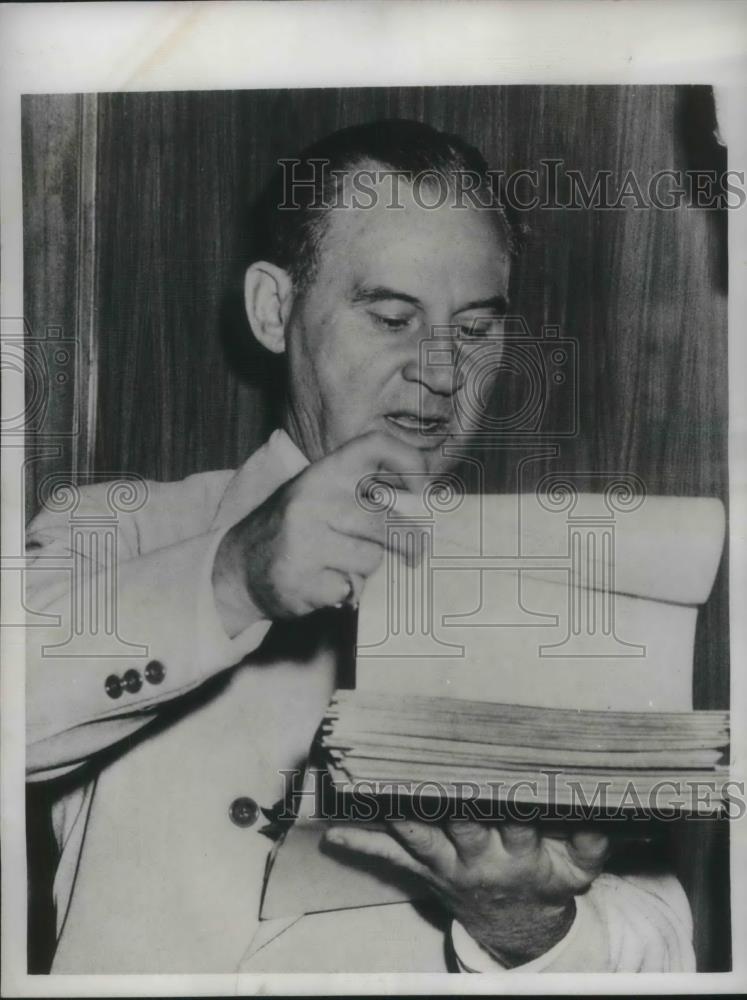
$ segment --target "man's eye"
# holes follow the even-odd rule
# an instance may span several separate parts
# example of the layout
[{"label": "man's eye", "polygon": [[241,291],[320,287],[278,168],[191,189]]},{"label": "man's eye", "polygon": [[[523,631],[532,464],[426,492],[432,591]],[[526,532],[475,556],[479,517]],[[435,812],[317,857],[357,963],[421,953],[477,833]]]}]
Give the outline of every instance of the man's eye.
[{"label": "man's eye", "polygon": [[458,326],[459,337],[463,339],[475,339],[500,336],[502,328],[502,321],[497,318],[493,318],[477,319],[465,321]]},{"label": "man's eye", "polygon": [[410,323],[412,317],[406,316],[389,315],[372,312],[371,315],[377,325],[389,331],[397,331],[404,330]]}]

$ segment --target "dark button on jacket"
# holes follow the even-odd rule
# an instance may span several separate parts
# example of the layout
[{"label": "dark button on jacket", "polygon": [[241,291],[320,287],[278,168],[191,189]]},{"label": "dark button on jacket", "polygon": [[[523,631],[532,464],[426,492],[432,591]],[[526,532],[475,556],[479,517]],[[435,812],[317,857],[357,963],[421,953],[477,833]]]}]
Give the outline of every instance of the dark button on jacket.
[{"label": "dark button on jacket", "polygon": [[157,685],[161,683],[165,676],[165,667],[160,661],[152,660],[146,665],[144,673],[147,681],[151,684]]},{"label": "dark button on jacket", "polygon": [[142,679],[140,673],[134,669],[128,669],[122,677],[122,680],[126,689],[130,693],[137,693],[142,686]]},{"label": "dark button on jacket", "polygon": [[113,674],[107,677],[105,681],[105,689],[108,696],[113,699],[116,699],[120,697],[122,693],[122,683],[120,679],[117,675]]},{"label": "dark button on jacket", "polygon": [[237,797],[231,804],[229,808],[229,815],[232,822],[239,827],[249,827],[254,824],[258,817],[259,813],[259,808],[256,802],[250,797]]}]

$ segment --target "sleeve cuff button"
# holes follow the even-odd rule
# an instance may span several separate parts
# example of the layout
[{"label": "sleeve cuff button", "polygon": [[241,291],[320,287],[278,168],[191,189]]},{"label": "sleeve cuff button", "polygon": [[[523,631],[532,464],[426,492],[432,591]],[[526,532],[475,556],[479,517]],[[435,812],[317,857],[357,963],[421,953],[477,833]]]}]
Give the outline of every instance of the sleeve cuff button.
[{"label": "sleeve cuff button", "polygon": [[122,693],[122,683],[120,679],[117,675],[113,674],[107,677],[105,681],[105,689],[108,696],[113,699],[116,699],[120,697]]},{"label": "sleeve cuff button", "polygon": [[146,680],[151,684],[157,685],[161,683],[165,676],[165,667],[160,661],[152,660],[146,666],[144,671]]},{"label": "sleeve cuff button", "polygon": [[129,669],[124,674],[122,680],[126,689],[130,693],[137,693],[142,686],[142,679],[140,673],[134,669]]}]

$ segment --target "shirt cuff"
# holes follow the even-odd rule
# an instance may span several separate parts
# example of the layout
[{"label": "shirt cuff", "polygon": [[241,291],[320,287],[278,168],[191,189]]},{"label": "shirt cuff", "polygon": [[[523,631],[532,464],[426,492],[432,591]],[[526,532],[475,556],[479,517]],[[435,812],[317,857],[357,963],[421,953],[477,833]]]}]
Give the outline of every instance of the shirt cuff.
[{"label": "shirt cuff", "polygon": [[454,954],[460,972],[469,973],[522,972],[541,972],[552,966],[557,960],[572,944],[577,935],[580,921],[580,913],[585,905],[583,896],[575,897],[576,911],[573,922],[565,935],[550,949],[531,961],[511,968],[504,966],[485,949],[475,941],[458,921],[452,921],[451,930],[451,937]]}]

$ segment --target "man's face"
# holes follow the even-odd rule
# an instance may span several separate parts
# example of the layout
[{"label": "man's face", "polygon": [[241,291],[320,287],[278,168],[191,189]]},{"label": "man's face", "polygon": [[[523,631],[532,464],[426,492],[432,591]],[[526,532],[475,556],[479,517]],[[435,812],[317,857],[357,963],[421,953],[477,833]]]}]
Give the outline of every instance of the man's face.
[{"label": "man's face", "polygon": [[[290,377],[288,425],[310,460],[316,460],[350,440],[372,430],[382,430],[425,452],[429,471],[437,472],[455,463],[441,452],[453,433],[465,434],[465,419],[456,420],[455,402],[476,422],[475,399],[485,399],[487,383],[494,376],[501,331],[500,317],[506,306],[510,255],[490,213],[471,208],[453,208],[448,198],[442,207],[430,210],[415,202],[410,186],[401,185],[399,210],[387,207],[389,196],[383,189],[375,207],[367,209],[349,207],[332,210],[320,249],[317,273],[309,289],[296,300],[285,333]],[[463,381],[443,350],[427,361],[426,341],[435,334],[440,339],[451,338],[462,354],[488,347],[492,371],[481,371],[479,391]]]}]

